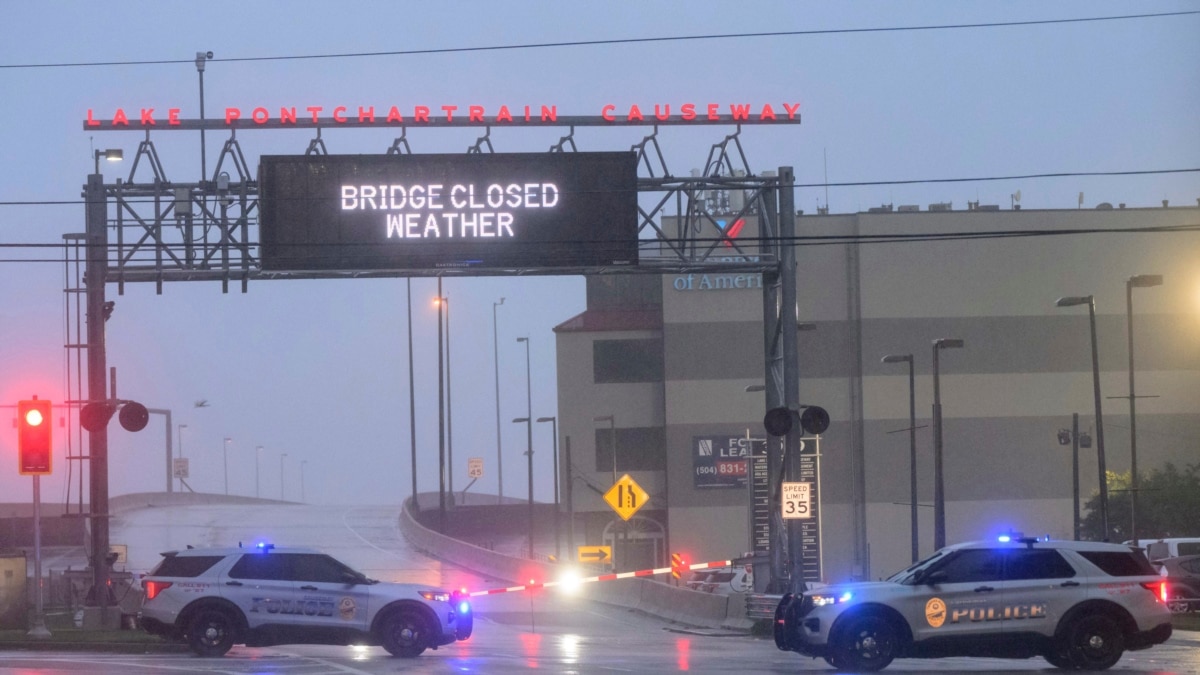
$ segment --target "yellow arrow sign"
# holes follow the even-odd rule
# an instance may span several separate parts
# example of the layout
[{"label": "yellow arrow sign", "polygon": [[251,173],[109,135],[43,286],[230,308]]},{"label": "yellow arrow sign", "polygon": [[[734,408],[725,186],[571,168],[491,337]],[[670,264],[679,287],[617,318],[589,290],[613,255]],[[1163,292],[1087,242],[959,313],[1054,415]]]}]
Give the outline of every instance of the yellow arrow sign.
[{"label": "yellow arrow sign", "polygon": [[604,494],[603,499],[622,519],[628,521],[650,498],[649,494],[636,483],[629,475],[625,474]]},{"label": "yellow arrow sign", "polygon": [[578,557],[578,562],[599,563],[611,563],[611,546],[590,546],[582,545],[577,547]]}]

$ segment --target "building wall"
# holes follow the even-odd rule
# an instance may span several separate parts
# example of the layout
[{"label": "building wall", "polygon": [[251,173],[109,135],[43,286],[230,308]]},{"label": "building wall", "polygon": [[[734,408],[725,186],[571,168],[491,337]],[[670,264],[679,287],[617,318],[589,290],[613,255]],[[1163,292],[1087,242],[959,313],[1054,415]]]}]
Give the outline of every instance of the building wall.
[{"label": "building wall", "polygon": [[[1200,249],[1195,233],[1113,233],[1122,229],[1195,225],[1200,208],[1071,211],[973,211],[861,214],[799,218],[800,235],[948,235],[1002,231],[1049,234],[966,240],[798,246],[798,319],[818,326],[799,334],[800,401],[825,406],[834,422],[822,438],[823,555],[826,579],[881,577],[909,563],[910,549],[908,412],[908,381],[906,364],[880,364],[884,354],[914,354],[920,554],[932,553],[933,458],[931,424],[933,339],[962,337],[966,347],[941,352],[948,542],[979,538],[1006,530],[1071,537],[1071,448],[1058,445],[1056,434],[1078,412],[1083,430],[1094,426],[1089,322],[1086,307],[1056,308],[1056,297],[1095,295],[1102,397],[1128,395],[1125,280],[1133,274],[1164,274],[1164,286],[1134,290],[1137,383],[1138,399],[1138,464],[1143,475],[1167,462],[1194,463],[1200,428]],[[748,496],[742,490],[693,488],[692,438],[704,434],[762,435],[763,395],[744,390],[764,381],[763,291],[756,279],[694,273],[662,276],[663,385],[590,385],[590,353],[583,348],[596,334],[559,333],[560,412],[590,444],[592,415],[620,409],[617,425],[665,424],[668,462],[666,476],[635,476],[652,495],[663,494],[669,505],[671,547],[703,560],[739,555],[748,545]],[[1107,467],[1116,473],[1130,470],[1128,399],[1103,399]],[[1086,501],[1098,487],[1097,447],[1080,452],[1081,490]]]}]

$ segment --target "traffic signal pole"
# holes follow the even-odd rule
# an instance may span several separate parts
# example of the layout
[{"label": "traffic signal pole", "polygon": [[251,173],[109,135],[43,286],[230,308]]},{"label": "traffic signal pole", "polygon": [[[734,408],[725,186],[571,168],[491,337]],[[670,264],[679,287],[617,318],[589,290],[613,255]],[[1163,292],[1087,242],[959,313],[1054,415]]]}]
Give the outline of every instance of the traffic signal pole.
[{"label": "traffic signal pole", "polygon": [[[107,268],[107,204],[102,174],[96,173],[87,176],[86,193],[86,226],[87,248],[85,267],[88,401],[101,401],[106,399],[106,352],[104,322],[105,289]],[[108,443],[107,425],[89,433],[89,472],[91,535],[91,563],[93,574],[93,585],[89,606],[99,606],[101,625],[105,625],[108,612],[108,591],[110,576],[108,557],[109,546]]]}]

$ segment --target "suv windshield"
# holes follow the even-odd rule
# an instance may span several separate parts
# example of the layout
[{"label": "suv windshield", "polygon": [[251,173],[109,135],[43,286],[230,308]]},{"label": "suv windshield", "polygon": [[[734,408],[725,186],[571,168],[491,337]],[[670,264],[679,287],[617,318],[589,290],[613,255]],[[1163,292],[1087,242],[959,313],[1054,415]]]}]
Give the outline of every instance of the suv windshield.
[{"label": "suv windshield", "polygon": [[909,567],[894,574],[886,579],[886,581],[903,584],[913,584],[913,578],[917,572],[926,568],[935,562],[941,559],[946,553],[945,549],[937,552],[925,559],[916,563]]}]

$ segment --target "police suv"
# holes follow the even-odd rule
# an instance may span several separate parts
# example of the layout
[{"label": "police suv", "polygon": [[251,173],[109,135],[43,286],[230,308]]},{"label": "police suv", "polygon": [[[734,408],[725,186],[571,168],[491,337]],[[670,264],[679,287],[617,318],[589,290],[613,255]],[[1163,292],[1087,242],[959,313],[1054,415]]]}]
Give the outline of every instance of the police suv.
[{"label": "police suv", "polygon": [[1157,575],[1141,550],[1117,544],[1002,538],[998,541],[964,543],[948,547],[884,581],[828,585],[816,591],[784,595],[775,612],[774,636],[777,648],[824,659],[839,670],[878,671],[896,658],[929,658],[955,656],[1026,658],[1041,656],[1060,669],[1103,670],[1116,664],[1125,650],[1144,649],[1168,640],[1172,631],[1163,578]]},{"label": "police suv", "polygon": [[375,581],[317,550],[259,545],[252,549],[234,548],[190,549],[163,553],[163,560],[141,580],[145,596],[139,615],[140,625],[149,633],[184,641],[200,656],[222,656],[235,644],[258,646],[285,644],[381,645],[394,656],[415,657],[424,651],[470,637],[474,618],[466,596],[423,586]]}]

